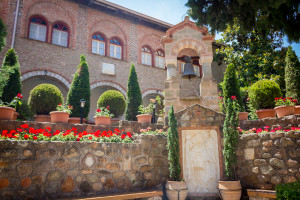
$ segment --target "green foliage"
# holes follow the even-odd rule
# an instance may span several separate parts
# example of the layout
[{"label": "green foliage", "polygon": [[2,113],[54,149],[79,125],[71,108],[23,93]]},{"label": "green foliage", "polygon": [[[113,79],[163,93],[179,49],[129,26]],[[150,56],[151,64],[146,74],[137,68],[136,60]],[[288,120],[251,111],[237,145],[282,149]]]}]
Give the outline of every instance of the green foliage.
[{"label": "green foliage", "polygon": [[138,81],[137,75],[135,69],[134,64],[132,64],[130,69],[128,81],[127,86],[127,99],[126,103],[127,105],[125,113],[125,119],[131,121],[136,121],[137,119],[136,117],[138,114],[139,107],[142,103],[142,97]]},{"label": "green foliage", "polygon": [[286,56],[286,62],[285,73],[286,93],[286,97],[291,97],[298,100],[299,103],[300,101],[300,63],[295,53],[292,49],[293,48],[289,47]]},{"label": "green foliage", "polygon": [[264,1],[256,0],[229,0],[225,1],[215,0],[188,0],[186,6],[190,8],[188,12],[191,17],[195,20],[198,25],[205,25],[211,27],[211,31],[223,31],[226,29],[226,25],[232,25],[235,21],[246,31],[251,31],[256,28],[259,23],[261,23],[261,18],[264,18],[263,25],[268,29],[273,29],[280,32],[285,33],[290,41],[298,42],[300,38],[299,4],[299,0],[287,0],[283,1],[273,0]]},{"label": "green foliage", "polygon": [[0,99],[2,96],[3,92],[5,85],[6,85],[10,75],[14,70],[10,68],[2,68],[0,72]]},{"label": "green foliage", "polygon": [[235,96],[236,97],[241,110],[239,111],[244,111],[244,108],[240,92],[240,89],[238,80],[236,76],[236,67],[232,63],[228,65],[226,70],[225,73],[223,82],[222,87],[223,95],[224,99],[227,99],[233,97],[231,96]]},{"label": "green foliage", "polygon": [[40,84],[31,90],[28,102],[30,107],[34,113],[39,114],[44,114],[48,115],[51,111],[55,111],[58,104],[63,102],[63,97],[61,91],[55,86],[51,84]]},{"label": "green foliage", "polygon": [[77,68],[77,70],[75,74],[69,91],[67,97],[67,104],[73,106],[73,108],[72,112],[70,116],[73,117],[80,117],[81,113],[80,100],[83,99],[86,101],[85,106],[83,110],[83,116],[85,119],[88,115],[90,108],[90,89],[89,74],[89,70],[88,65],[86,61],[85,55],[81,55],[80,62],[80,63]]},{"label": "green foliage", "polygon": [[169,121],[169,127],[167,133],[167,144],[168,154],[169,172],[170,179],[174,181],[180,181],[181,165],[180,167],[179,156],[180,155],[179,148],[179,138],[177,128],[177,121],[175,117],[174,110],[173,106],[172,105],[168,115]]},{"label": "green foliage", "polygon": [[264,26],[261,25],[252,31],[247,32],[241,29],[239,25],[235,23],[233,26],[228,26],[222,35],[224,37],[218,41],[227,45],[217,49],[215,58],[220,62],[224,60],[226,64],[232,63],[236,66],[237,74],[241,87],[248,87],[258,80],[267,79],[276,80],[280,85],[282,91],[283,93],[285,88],[284,77],[284,69],[285,63],[284,59],[287,49],[282,47],[283,41],[282,39],[283,35],[271,30],[266,30]]},{"label": "green foliage", "polygon": [[236,161],[236,151],[238,143],[239,134],[237,129],[239,121],[239,118],[237,114],[238,110],[237,108],[237,104],[236,100],[232,100],[229,98],[225,100],[226,108],[226,117],[224,123],[223,129],[224,137],[224,147],[223,152],[225,164],[225,172],[227,176],[228,176],[230,180],[234,179],[235,174],[234,173],[234,168]]},{"label": "green foliage", "polygon": [[2,19],[0,17],[0,50],[1,52],[3,48],[6,44],[6,38],[7,34],[6,27]]},{"label": "green foliage", "polygon": [[18,63],[18,58],[16,54],[14,49],[9,49],[6,54],[4,59],[2,67],[4,70],[9,69],[11,69],[11,73],[9,73],[9,77],[3,89],[2,98],[3,101],[5,102],[9,102],[13,100],[15,96],[17,96],[18,93],[21,93],[21,82],[20,75],[21,77],[19,62]]},{"label": "green foliage", "polygon": [[108,107],[111,107],[109,109],[112,114],[116,117],[121,116],[124,112],[126,107],[126,103],[125,98],[122,93],[116,90],[107,90],[109,91],[105,91],[99,98],[97,104],[97,108],[110,106]]},{"label": "green foliage", "polygon": [[275,98],[281,97],[282,95],[278,84],[274,81],[265,79],[266,80],[262,80],[258,81],[251,86],[249,90],[249,94],[250,102],[251,106],[257,110],[260,109],[274,108],[275,104]]},{"label": "green foliage", "polygon": [[279,200],[300,200],[300,181],[292,183],[287,183],[283,184],[283,183],[276,186],[276,199]]},{"label": "green foliage", "polygon": [[25,120],[33,119],[34,115],[34,114],[30,108],[26,100],[20,100],[22,101],[21,105],[17,105],[16,109],[16,113],[17,112],[20,114],[18,118],[18,119]]}]

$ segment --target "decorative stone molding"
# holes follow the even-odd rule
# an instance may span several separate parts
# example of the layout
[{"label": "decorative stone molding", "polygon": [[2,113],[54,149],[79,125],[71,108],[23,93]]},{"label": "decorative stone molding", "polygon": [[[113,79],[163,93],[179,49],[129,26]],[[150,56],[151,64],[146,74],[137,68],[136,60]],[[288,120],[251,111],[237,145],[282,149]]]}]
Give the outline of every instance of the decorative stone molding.
[{"label": "decorative stone molding", "polygon": [[143,98],[148,95],[151,94],[157,94],[163,96],[165,95],[162,93],[162,91],[155,89],[148,89],[142,92],[142,98]]},{"label": "decorative stone molding", "polygon": [[121,92],[124,96],[125,98],[127,97],[127,93],[125,89],[118,84],[113,82],[107,81],[99,81],[101,82],[97,82],[90,85],[90,88],[91,90],[98,87],[105,86],[109,86],[114,88]]}]

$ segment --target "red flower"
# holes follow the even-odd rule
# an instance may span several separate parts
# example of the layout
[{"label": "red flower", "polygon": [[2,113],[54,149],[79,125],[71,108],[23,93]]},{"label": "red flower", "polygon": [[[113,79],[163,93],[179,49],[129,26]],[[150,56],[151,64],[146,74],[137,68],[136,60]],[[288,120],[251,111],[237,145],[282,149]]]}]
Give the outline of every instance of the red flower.
[{"label": "red flower", "polygon": [[93,137],[89,137],[90,141],[92,138]]},{"label": "red flower", "polygon": [[22,99],[23,97],[21,93],[18,93],[17,98]]},{"label": "red flower", "polygon": [[29,128],[29,125],[28,124],[24,124],[20,126],[22,127],[21,128],[25,129]]},{"label": "red flower", "polygon": [[101,112],[101,110],[99,109],[95,110],[98,112]]},{"label": "red flower", "polygon": [[29,139],[29,135],[25,134],[27,135],[24,135],[24,139]]},{"label": "red flower", "polygon": [[76,141],[80,141],[80,140],[79,136],[77,139],[76,137]]},{"label": "red flower", "polygon": [[63,104],[59,103],[59,107],[60,106]]},{"label": "red flower", "polygon": [[38,139],[37,136],[33,136],[33,139],[36,140]]},{"label": "red flower", "polygon": [[231,96],[232,101],[233,100],[237,100],[236,96]]},{"label": "red flower", "polygon": [[129,138],[132,137],[131,133],[129,132],[127,132],[127,135]]},{"label": "red flower", "polygon": [[122,134],[121,137],[123,139],[125,139],[126,135],[124,134]]}]

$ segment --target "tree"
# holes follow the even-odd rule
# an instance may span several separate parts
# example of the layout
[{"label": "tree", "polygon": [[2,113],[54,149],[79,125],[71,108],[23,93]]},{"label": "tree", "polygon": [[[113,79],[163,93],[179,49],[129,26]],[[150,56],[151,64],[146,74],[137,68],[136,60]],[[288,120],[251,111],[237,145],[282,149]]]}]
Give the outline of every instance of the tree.
[{"label": "tree", "polygon": [[138,115],[139,106],[142,105],[142,97],[138,81],[137,75],[135,69],[134,64],[132,64],[130,69],[128,81],[127,86],[127,99],[126,103],[127,105],[125,113],[125,119],[131,121],[135,121],[137,120],[136,116]]},{"label": "tree", "polygon": [[21,81],[20,76],[21,76],[19,63],[18,61],[18,57],[16,54],[15,50],[12,48],[13,49],[9,49],[6,54],[3,63],[2,68],[5,72],[6,68],[7,70],[11,70],[11,73],[9,73],[9,76],[5,85],[3,89],[2,97],[2,101],[7,102],[9,102],[13,100],[15,96],[17,96],[18,93],[21,93]]},{"label": "tree", "polygon": [[85,55],[81,55],[80,62],[78,66],[72,82],[71,87],[68,93],[67,98],[67,104],[73,106],[73,108],[72,112],[70,116],[73,117],[80,117],[81,111],[80,104],[80,100],[83,99],[86,101],[85,106],[83,110],[83,116],[85,119],[88,115],[90,108],[90,91],[89,72],[88,65],[86,61]]},{"label": "tree", "polygon": [[286,97],[291,97],[300,101],[300,63],[295,53],[292,49],[293,48],[289,47],[286,56],[286,62],[285,73],[286,93]]},{"label": "tree", "polygon": [[169,172],[169,177],[174,181],[180,181],[181,165],[180,167],[179,157],[180,153],[179,152],[179,138],[177,128],[177,121],[175,117],[174,110],[173,106],[172,105],[168,115],[169,121],[169,127],[167,133],[167,146],[168,152]]},{"label": "tree", "polygon": [[299,42],[300,36],[300,17],[299,8],[300,0],[287,0],[283,1],[273,0],[264,1],[258,0],[229,0],[225,1],[217,0],[188,0],[185,6],[189,7],[189,14],[192,19],[196,20],[197,25],[207,25],[211,27],[211,31],[225,31],[228,25],[233,25],[236,18],[238,24],[240,25],[243,30],[250,31],[256,28],[257,24],[260,23],[262,17],[264,20],[264,25],[267,29],[271,29],[282,32],[282,33],[287,35],[289,40],[292,41]]},{"label": "tree", "polygon": [[240,111],[244,108],[240,92],[240,88],[238,80],[236,76],[236,70],[234,64],[229,64],[225,72],[224,79],[222,86],[223,86],[222,91],[223,89],[223,95],[225,100],[234,96],[236,97],[239,105]]},{"label": "tree", "polygon": [[219,61],[219,63],[223,60],[227,64],[233,63],[237,68],[237,76],[240,82],[240,87],[247,87],[251,85],[255,82],[262,79],[272,79],[278,82],[283,93],[285,89],[284,74],[284,69],[285,63],[284,59],[286,52],[286,48],[281,47],[283,43],[282,39],[283,35],[280,33],[265,29],[263,23],[254,30],[250,32],[242,30],[236,22],[233,26],[228,26],[222,35],[224,37],[218,42],[227,44],[216,50],[216,54],[215,59]]},{"label": "tree", "polygon": [[0,50],[1,52],[3,48],[6,44],[6,35],[7,37],[6,27],[2,19],[0,17]]}]

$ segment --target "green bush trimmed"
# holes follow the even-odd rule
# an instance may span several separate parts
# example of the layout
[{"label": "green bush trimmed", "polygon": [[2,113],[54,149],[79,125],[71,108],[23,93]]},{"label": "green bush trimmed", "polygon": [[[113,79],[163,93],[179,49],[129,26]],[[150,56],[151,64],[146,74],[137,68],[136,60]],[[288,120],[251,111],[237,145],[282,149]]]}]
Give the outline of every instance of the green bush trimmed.
[{"label": "green bush trimmed", "polygon": [[286,97],[291,97],[300,101],[300,63],[297,56],[290,46],[289,46],[286,56],[286,61],[285,73],[286,93]]},{"label": "green bush trimmed", "polygon": [[266,79],[264,80],[260,80],[255,83],[250,87],[249,92],[250,103],[253,108],[257,110],[259,109],[263,109],[274,108],[275,106],[275,98],[281,97],[282,95],[279,85],[275,82],[275,81]]},{"label": "green bush trimmed", "polygon": [[300,200],[300,181],[292,183],[287,183],[283,184],[283,183],[276,186],[276,199],[279,200]]},{"label": "green bush trimmed", "polygon": [[27,101],[23,100],[21,100],[22,104],[21,105],[17,105],[16,110],[19,114],[19,115],[18,119],[24,120],[33,119],[34,115],[34,114],[28,104]]},{"label": "green bush trimmed", "polygon": [[63,96],[61,92],[55,85],[49,84],[40,84],[31,90],[28,103],[33,112],[37,114],[44,114],[48,115],[51,111],[55,111],[58,104],[63,102]]},{"label": "green bush trimmed", "polygon": [[109,104],[109,110],[114,116],[115,117],[121,116],[124,112],[126,107],[126,103],[125,98],[122,94],[122,93],[116,90],[107,90],[109,91],[105,91],[99,98],[97,104],[97,108],[103,107],[107,107]]}]

